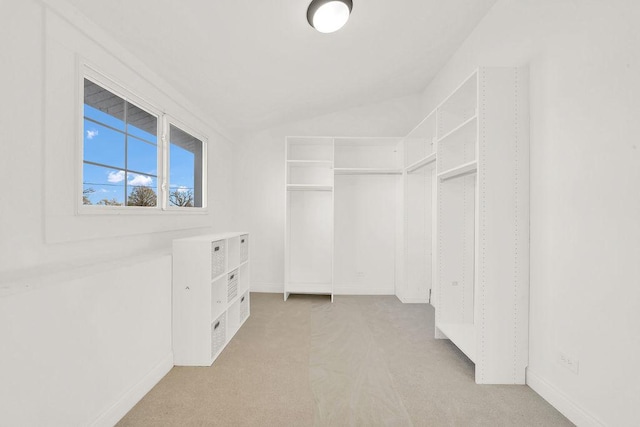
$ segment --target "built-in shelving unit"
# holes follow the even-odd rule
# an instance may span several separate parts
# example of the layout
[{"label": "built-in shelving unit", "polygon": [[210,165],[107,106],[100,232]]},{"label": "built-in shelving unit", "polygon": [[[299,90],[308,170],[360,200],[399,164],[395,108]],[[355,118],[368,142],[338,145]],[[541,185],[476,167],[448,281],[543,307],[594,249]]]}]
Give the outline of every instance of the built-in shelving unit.
[{"label": "built-in shelving unit", "polygon": [[206,235],[173,240],[173,307],[172,336],[174,359],[174,364],[180,366],[210,366],[250,315],[249,274],[249,235],[245,233],[226,233],[214,235]]},{"label": "built-in shelving unit", "polygon": [[402,198],[403,149],[402,138],[394,137],[360,137],[354,138],[336,137],[334,141],[335,180],[334,199],[334,294],[386,294],[391,295],[395,294],[396,277],[401,254],[397,245],[397,227],[402,224]]},{"label": "built-in shelving unit", "polygon": [[395,294],[396,254],[395,230],[401,214],[396,201],[403,171],[402,142],[400,138],[303,137],[287,137],[286,142],[286,167],[287,211],[285,246],[285,301],[291,293],[326,294]]},{"label": "built-in shelving unit", "polygon": [[401,301],[407,303],[429,303],[433,281],[434,233],[434,220],[437,150],[436,113],[431,113],[423,120],[403,139],[405,156],[404,161],[403,210],[404,217],[398,244],[404,250],[399,255],[403,260],[396,285],[396,294]]},{"label": "built-in shelving unit", "polygon": [[476,383],[524,384],[528,353],[528,105],[525,71],[517,68],[483,67],[472,74],[435,110],[437,125],[437,272],[434,290],[436,314],[436,337],[451,339],[475,364]]},{"label": "built-in shelving unit", "polygon": [[333,297],[333,205],[334,175],[333,168],[334,142],[333,138],[319,137],[287,137],[285,147],[286,177],[285,175],[286,195],[285,262],[284,300],[292,293],[301,294],[325,294]]},{"label": "built-in shelving unit", "polygon": [[394,293],[405,303],[432,303],[435,308],[435,334],[437,338],[450,338],[475,364],[476,382],[490,384],[524,384],[528,353],[528,294],[529,160],[527,75],[524,69],[503,67],[481,67],[466,79],[404,138],[287,138],[287,228],[285,278],[285,300],[290,293]]}]

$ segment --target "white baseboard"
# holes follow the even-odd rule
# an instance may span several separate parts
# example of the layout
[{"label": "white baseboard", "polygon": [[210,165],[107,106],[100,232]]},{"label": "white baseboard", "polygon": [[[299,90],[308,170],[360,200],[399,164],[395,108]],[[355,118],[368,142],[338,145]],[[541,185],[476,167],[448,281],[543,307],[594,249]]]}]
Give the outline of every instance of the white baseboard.
[{"label": "white baseboard", "polygon": [[250,292],[263,293],[284,293],[284,284],[262,283],[251,283],[250,288]]},{"label": "white baseboard", "polygon": [[579,427],[603,427],[606,425],[589,413],[574,402],[571,398],[531,370],[527,367],[526,374],[526,384],[571,421]]},{"label": "white baseboard", "polygon": [[393,287],[369,288],[363,288],[360,286],[338,285],[334,285],[334,295],[395,295],[395,290]]},{"label": "white baseboard", "polygon": [[171,352],[136,384],[130,389],[122,395],[122,397],[109,408],[99,415],[92,425],[98,427],[104,426],[107,427],[112,427],[119,421],[173,368],[173,353]]}]

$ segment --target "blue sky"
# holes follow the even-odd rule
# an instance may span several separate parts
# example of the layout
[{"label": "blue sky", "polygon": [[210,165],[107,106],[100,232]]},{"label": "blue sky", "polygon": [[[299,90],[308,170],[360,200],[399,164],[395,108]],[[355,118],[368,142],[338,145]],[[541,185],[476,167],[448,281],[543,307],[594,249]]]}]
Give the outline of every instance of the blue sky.
[{"label": "blue sky", "polygon": [[[120,119],[102,112],[85,103],[84,138],[84,160],[111,166],[105,167],[84,163],[83,168],[83,189],[92,188],[94,193],[87,195],[93,204],[103,199],[115,199],[123,204],[124,198],[125,180],[128,184],[128,194],[137,185],[149,186],[157,192],[157,137],[141,129],[128,125],[127,131],[129,135],[127,141],[128,169],[141,173],[127,173],[123,170],[125,165],[125,123]],[[170,143],[170,160],[169,181],[171,189],[183,188],[192,189],[194,185],[194,154]]]}]

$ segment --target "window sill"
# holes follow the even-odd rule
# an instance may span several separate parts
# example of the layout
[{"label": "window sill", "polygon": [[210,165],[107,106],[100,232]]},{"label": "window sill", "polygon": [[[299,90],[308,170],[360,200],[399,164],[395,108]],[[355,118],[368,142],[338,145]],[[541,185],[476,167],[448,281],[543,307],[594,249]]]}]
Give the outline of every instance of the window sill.
[{"label": "window sill", "polygon": [[155,216],[162,215],[207,215],[209,212],[208,208],[170,208],[162,209],[158,207],[115,206],[97,206],[83,205],[78,208],[77,213],[79,215],[120,215],[124,216],[131,215],[151,215]]}]

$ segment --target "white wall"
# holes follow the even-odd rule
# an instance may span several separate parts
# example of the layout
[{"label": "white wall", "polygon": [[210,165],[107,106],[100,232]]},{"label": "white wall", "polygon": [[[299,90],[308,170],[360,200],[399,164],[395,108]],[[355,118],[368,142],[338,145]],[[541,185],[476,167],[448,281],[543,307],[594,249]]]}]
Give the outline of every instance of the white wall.
[{"label": "white wall", "polygon": [[[530,65],[531,125],[531,300],[529,384],[579,425],[597,425],[626,426],[637,425],[640,399],[640,333],[640,145],[638,138],[640,134],[640,4],[632,0],[588,1],[566,0],[500,0],[424,92],[424,112],[428,112],[478,65]],[[577,375],[558,364],[560,351],[580,361]]]},{"label": "white wall", "polygon": [[[171,367],[171,239],[187,235],[228,229],[232,217],[231,182],[232,144],[212,120],[199,118],[197,109],[117,44],[63,1],[0,1],[0,52],[2,91],[0,106],[0,177],[4,195],[0,210],[0,425],[80,425],[113,423]],[[105,74],[209,138],[209,213],[201,215],[76,215],[78,157],[78,61],[87,60]]]},{"label": "white wall", "polygon": [[285,181],[284,154],[285,136],[403,136],[418,123],[420,116],[421,98],[416,95],[394,99],[384,102],[342,111],[249,134],[243,137],[235,161],[235,192],[237,196],[235,226],[251,233],[252,266],[251,277],[251,291],[274,292],[283,292],[284,274]]}]

